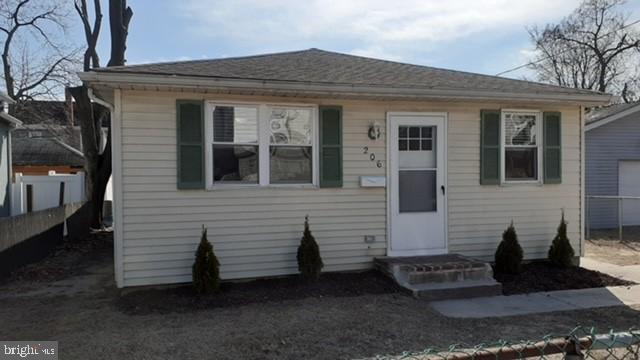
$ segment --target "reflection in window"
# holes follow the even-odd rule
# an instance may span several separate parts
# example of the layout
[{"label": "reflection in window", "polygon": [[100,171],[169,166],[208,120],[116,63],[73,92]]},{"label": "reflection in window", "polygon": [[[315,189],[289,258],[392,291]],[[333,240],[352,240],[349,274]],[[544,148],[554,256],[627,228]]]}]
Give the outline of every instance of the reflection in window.
[{"label": "reflection in window", "polygon": [[312,154],[311,147],[286,147],[270,146],[270,175],[271,183],[312,183]]},{"label": "reflection in window", "polygon": [[308,109],[272,108],[269,121],[270,135],[270,183],[312,183],[312,112]]},{"label": "reflection in window", "polygon": [[536,180],[539,178],[538,173],[538,145],[537,141],[538,129],[538,113],[510,112],[505,112],[503,115],[503,121],[504,135],[503,139],[504,157],[504,178],[508,181]]},{"label": "reflection in window", "polygon": [[213,111],[213,142],[212,146],[213,160],[213,174],[214,182],[258,183],[259,166],[258,157],[258,110],[254,107],[230,106],[216,106]]},{"label": "reflection in window", "polygon": [[433,151],[433,126],[400,126],[398,136],[398,149],[401,151]]}]

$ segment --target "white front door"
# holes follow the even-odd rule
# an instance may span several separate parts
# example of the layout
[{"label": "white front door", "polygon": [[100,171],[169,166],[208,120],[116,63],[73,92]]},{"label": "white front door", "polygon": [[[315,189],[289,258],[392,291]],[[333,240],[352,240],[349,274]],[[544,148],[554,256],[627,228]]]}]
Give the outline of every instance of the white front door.
[{"label": "white front door", "polygon": [[446,145],[445,114],[388,113],[389,133],[388,156],[389,162],[389,209],[390,227],[389,256],[404,256],[442,254],[447,252],[446,229],[446,193],[445,174],[446,158],[445,153]]}]

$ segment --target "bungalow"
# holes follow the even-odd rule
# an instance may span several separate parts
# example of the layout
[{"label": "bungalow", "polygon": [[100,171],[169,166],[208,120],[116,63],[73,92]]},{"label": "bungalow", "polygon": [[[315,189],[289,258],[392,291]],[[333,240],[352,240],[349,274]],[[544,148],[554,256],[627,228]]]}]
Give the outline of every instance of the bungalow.
[{"label": "bungalow", "polygon": [[524,81],[367,58],[315,49],[244,57],[101,68],[79,74],[95,99],[112,104],[115,247],[115,273],[119,287],[191,281],[191,267],[202,224],[209,228],[210,237],[220,261],[222,279],[237,279],[297,273],[296,253],[306,213],[321,250],[327,272],[372,268],[374,258],[389,256],[460,254],[490,261],[503,231],[513,219],[527,259],[544,258],[564,209],[569,226],[568,234],[578,254],[582,251],[584,184],[584,107],[608,104],[610,95]]}]

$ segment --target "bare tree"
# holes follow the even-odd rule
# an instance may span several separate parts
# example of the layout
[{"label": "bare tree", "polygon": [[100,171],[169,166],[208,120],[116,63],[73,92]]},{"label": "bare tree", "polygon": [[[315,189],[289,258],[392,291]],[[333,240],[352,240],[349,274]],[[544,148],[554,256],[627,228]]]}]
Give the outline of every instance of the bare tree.
[{"label": "bare tree", "polygon": [[528,30],[537,52],[537,58],[530,66],[536,73],[540,81],[553,83],[563,86],[609,92],[624,95],[626,101],[631,101],[637,91],[637,66],[640,60],[640,33],[632,28],[628,22],[629,18],[622,8],[625,0],[585,0],[573,13],[557,24],[549,24],[542,28],[536,26]]},{"label": "bare tree", "polygon": [[[77,108],[77,116],[80,123],[87,176],[87,191],[90,197],[90,227],[95,228],[102,227],[102,212],[106,187],[112,172],[111,161],[111,128],[109,123],[105,121],[108,115],[108,109],[91,101],[88,88],[83,85],[69,89],[76,102]],[[127,6],[126,0],[110,0],[109,5],[111,44],[111,58],[107,66],[125,65],[125,58],[126,42],[129,23],[133,15],[131,8]],[[96,48],[100,31],[102,16],[100,0],[93,0],[93,23],[89,12],[86,0],[75,0],[75,8],[83,24],[87,45],[84,55],[83,67],[85,71],[100,67],[99,58]],[[105,123],[108,127],[106,142],[101,141],[104,135],[102,128]],[[104,149],[101,144],[105,144]]]},{"label": "bare tree", "polygon": [[65,35],[68,17],[72,14],[66,2],[51,0],[5,0],[0,3],[0,32],[2,68],[2,75],[7,95],[17,101],[23,101],[45,96],[52,97],[56,95],[68,81],[78,50],[70,47]]}]

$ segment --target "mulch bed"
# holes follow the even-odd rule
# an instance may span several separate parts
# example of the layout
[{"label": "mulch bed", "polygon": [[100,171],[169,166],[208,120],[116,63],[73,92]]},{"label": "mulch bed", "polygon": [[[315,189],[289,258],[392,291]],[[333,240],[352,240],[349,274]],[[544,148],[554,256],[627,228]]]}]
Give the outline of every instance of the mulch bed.
[{"label": "mulch bed", "polygon": [[522,273],[516,275],[496,273],[494,276],[496,280],[502,284],[504,295],[511,295],[547,291],[578,289],[613,286],[633,285],[633,282],[623,280],[595,271],[579,267],[561,268],[554,266],[547,262],[534,262],[523,265]]},{"label": "mulch bed", "polygon": [[124,294],[117,299],[116,305],[122,312],[133,315],[155,314],[188,312],[204,309],[245,305],[256,303],[275,302],[307,298],[338,297],[349,297],[370,294],[396,293],[402,291],[391,279],[374,270],[362,272],[336,273],[323,273],[319,281],[312,283],[306,283],[297,276],[254,280],[249,282],[233,283],[223,283],[219,293],[210,295],[198,296],[190,285],[185,285],[161,289],[150,289],[138,290]]},{"label": "mulch bed", "polygon": [[100,233],[94,233],[85,238],[65,238],[63,242],[48,256],[44,259],[35,263],[27,265],[15,271],[0,281],[0,283],[15,281],[46,282],[56,281],[64,279],[76,274],[97,261],[102,261],[112,258],[113,250],[113,237],[111,232],[102,232]]}]

